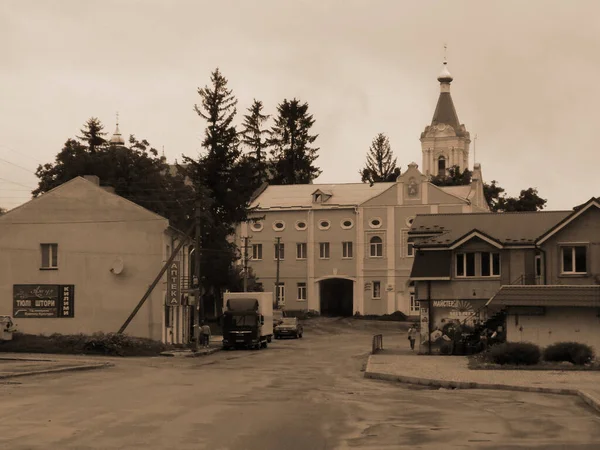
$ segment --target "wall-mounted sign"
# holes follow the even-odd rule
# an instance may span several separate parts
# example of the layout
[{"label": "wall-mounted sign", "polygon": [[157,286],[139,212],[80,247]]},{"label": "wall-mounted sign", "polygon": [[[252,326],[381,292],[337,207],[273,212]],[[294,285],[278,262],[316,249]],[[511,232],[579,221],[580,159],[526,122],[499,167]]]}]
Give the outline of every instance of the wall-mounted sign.
[{"label": "wall-mounted sign", "polygon": [[74,285],[37,285],[13,285],[13,318],[74,318]]},{"label": "wall-mounted sign", "polygon": [[180,304],[181,298],[181,278],[180,280],[181,273],[180,269],[181,267],[179,261],[173,261],[169,267],[169,271],[167,273],[167,305],[176,306]]}]

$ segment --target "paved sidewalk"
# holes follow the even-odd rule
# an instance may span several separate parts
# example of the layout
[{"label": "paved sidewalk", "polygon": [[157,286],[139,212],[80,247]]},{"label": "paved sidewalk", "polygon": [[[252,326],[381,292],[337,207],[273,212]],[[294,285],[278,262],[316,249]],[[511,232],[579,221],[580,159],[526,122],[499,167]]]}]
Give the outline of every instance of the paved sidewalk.
[{"label": "paved sidewalk", "polygon": [[98,369],[113,366],[108,362],[96,362],[76,360],[54,359],[45,355],[32,357],[16,356],[0,356],[0,379],[12,378],[19,377],[62,372],[88,370]]},{"label": "paved sidewalk", "polygon": [[193,357],[206,356],[217,352],[222,350],[222,336],[211,336],[209,348],[200,348],[198,352],[195,352],[188,348],[177,350],[162,352],[160,356],[175,357]]},{"label": "paved sidewalk", "polygon": [[387,345],[384,335],[384,350],[377,354],[370,356],[365,372],[365,377],[406,383],[442,387],[440,388],[517,390],[522,391],[577,395],[600,412],[600,371],[552,371],[530,370],[469,370],[467,356],[438,356],[418,355],[410,350],[407,342],[405,347],[398,345]]}]

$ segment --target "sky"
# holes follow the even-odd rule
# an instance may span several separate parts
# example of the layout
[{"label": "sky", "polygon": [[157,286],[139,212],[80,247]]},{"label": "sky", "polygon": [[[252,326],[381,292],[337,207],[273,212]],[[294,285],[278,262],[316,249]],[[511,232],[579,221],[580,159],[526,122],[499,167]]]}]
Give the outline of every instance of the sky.
[{"label": "sky", "polygon": [[197,90],[210,82],[210,73],[218,66],[238,100],[238,124],[255,98],[263,102],[267,114],[274,114],[280,101],[295,98],[308,103],[318,137],[320,177],[314,183],[359,182],[367,151],[377,132],[386,133],[402,171],[413,161],[422,166],[420,134],[431,121],[439,92],[438,77],[447,45],[448,66],[453,76],[452,95],[459,119],[476,140],[476,160],[481,164],[484,181],[496,180],[512,196],[531,186],[548,200],[547,209],[568,209],[600,194],[600,150],[597,133],[600,129],[600,3],[596,0],[441,1],[425,0],[296,0],[180,1],[134,0],[2,0],[0,8],[0,207],[10,209],[28,200],[38,181],[34,173],[38,165],[52,162],[66,140],[76,136],[88,118],[97,116],[112,135],[118,110],[121,133],[146,139],[171,161],[199,154],[205,125],[193,108],[200,100]]}]

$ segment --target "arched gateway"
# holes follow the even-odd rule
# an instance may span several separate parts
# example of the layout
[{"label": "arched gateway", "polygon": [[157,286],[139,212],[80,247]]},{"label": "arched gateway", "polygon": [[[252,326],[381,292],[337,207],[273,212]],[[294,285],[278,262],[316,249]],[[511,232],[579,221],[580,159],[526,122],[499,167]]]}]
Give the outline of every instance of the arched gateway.
[{"label": "arched gateway", "polygon": [[354,281],[350,279],[340,278],[328,278],[319,281],[320,299],[320,311],[321,315],[330,316],[353,316],[353,297]]}]

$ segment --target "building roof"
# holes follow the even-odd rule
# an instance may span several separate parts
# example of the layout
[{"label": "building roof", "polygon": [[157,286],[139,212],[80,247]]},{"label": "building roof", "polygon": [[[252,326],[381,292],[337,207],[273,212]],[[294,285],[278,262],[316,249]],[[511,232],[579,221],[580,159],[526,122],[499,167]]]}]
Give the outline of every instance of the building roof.
[{"label": "building roof", "polygon": [[574,208],[573,212],[556,224],[537,239],[537,242],[540,244],[544,242],[552,236],[558,232],[578,217],[591,208],[595,208],[600,209],[600,198],[595,198],[593,197],[587,202],[582,205],[579,205]]},{"label": "building roof", "polygon": [[451,251],[447,251],[425,252],[417,251],[410,275],[411,280],[419,281],[426,280],[451,280],[452,255]]},{"label": "building roof", "polygon": [[532,245],[538,237],[569,215],[570,211],[540,211],[536,212],[494,213],[425,214],[416,216],[409,233],[412,237],[417,237],[421,234],[436,233],[436,236],[414,241],[418,247],[449,247],[472,234],[481,234],[504,245]]},{"label": "building roof", "polygon": [[452,126],[456,132],[459,132],[460,124],[450,92],[441,92],[440,94],[432,120],[431,125],[444,124]]},{"label": "building roof", "polygon": [[[380,194],[395,184],[392,182],[375,183],[371,186],[367,183],[329,184],[310,184],[288,185],[270,185],[252,202],[251,207],[256,207],[260,209],[283,208],[310,208],[316,206],[327,208],[329,206],[356,206]],[[318,190],[331,194],[330,198],[318,204],[314,204],[312,194]]]},{"label": "building roof", "polygon": [[509,286],[503,286],[491,300],[489,304],[508,306],[562,306],[585,307],[600,307],[600,285],[511,285]]}]

